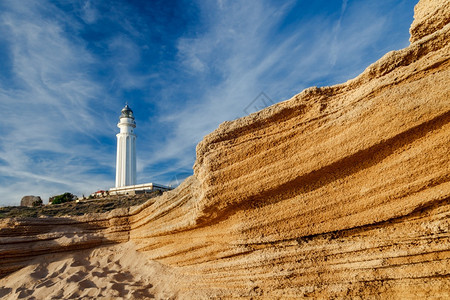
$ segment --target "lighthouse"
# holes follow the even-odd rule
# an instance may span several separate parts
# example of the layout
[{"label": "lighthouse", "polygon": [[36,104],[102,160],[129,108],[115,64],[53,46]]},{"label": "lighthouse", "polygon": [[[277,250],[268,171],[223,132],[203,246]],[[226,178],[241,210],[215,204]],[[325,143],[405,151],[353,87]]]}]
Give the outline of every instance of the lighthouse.
[{"label": "lighthouse", "polygon": [[117,125],[120,131],[117,135],[117,149],[116,172],[116,181],[115,188],[127,186],[136,185],[136,136],[134,132],[136,125],[133,112],[129,106],[125,104],[125,107],[121,110],[121,114]]},{"label": "lighthouse", "polygon": [[136,136],[133,130],[136,128],[136,124],[133,112],[127,104],[121,111],[119,122],[117,125],[120,131],[117,135],[116,181],[115,187],[109,189],[109,195],[134,195],[136,194],[152,192],[156,190],[163,191],[167,191],[172,189],[172,187],[154,183],[136,184],[136,150],[135,146],[136,142]]}]

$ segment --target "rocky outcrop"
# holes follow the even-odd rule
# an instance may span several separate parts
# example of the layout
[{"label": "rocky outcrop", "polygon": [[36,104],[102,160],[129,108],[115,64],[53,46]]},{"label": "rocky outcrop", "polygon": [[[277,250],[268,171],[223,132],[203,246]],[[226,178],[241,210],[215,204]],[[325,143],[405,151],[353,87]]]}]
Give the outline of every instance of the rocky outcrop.
[{"label": "rocky outcrop", "polygon": [[421,1],[416,8],[416,17],[411,29],[411,45],[403,50],[390,52],[356,78],[338,86],[307,89],[291,99],[241,119],[223,123],[198,145],[194,174],[176,189],[138,207],[93,217],[59,219],[9,220],[0,224],[0,255],[9,259],[0,266],[3,272],[11,271],[27,263],[27,259],[37,254],[130,241],[149,258],[170,267],[172,274],[178,274],[177,293],[182,298],[237,297],[341,297],[422,298],[431,297],[444,298],[449,296],[450,256],[450,33],[448,1]]},{"label": "rocky outcrop", "polygon": [[42,199],[38,196],[23,196],[21,200],[20,206],[24,206],[28,207],[39,206],[43,204]]},{"label": "rocky outcrop", "polygon": [[415,6],[414,15],[414,21],[410,29],[411,36],[410,39],[412,43],[417,41],[424,37],[433,33],[441,29],[447,25],[450,21],[450,2],[447,0],[422,0]]}]

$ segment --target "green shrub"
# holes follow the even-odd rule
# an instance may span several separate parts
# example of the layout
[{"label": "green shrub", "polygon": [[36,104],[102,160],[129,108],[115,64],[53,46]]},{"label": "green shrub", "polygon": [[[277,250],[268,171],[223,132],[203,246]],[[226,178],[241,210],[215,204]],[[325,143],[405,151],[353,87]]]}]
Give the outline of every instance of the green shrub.
[{"label": "green shrub", "polygon": [[51,197],[50,200],[52,204],[59,204],[68,202],[72,201],[76,199],[76,196],[68,192],[65,193],[60,195],[59,195]]}]

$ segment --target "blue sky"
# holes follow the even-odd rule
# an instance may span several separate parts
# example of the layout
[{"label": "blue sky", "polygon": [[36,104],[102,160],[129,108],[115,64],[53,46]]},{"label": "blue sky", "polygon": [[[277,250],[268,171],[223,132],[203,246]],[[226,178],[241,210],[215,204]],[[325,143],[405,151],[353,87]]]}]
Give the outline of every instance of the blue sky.
[{"label": "blue sky", "polygon": [[136,117],[138,183],[155,182],[163,184],[174,183],[192,173],[196,144],[223,121],[239,118],[265,105],[287,99],[309,87],[331,85],[347,81],[357,75],[387,52],[409,46],[408,30],[413,18],[414,0],[344,0],[292,1],[258,0],[252,1],[202,0],[196,1],[78,0],[1,0],[0,5],[0,176],[0,205],[18,205],[23,195],[40,195],[46,203],[48,197],[68,191],[79,196],[114,186],[117,124],[121,109],[127,101]]}]

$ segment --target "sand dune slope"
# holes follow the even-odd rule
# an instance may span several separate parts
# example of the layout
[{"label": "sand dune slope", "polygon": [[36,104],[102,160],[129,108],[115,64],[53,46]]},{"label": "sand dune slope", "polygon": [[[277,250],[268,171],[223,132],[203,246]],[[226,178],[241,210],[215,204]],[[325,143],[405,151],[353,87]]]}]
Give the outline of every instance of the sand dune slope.
[{"label": "sand dune slope", "polygon": [[101,247],[94,249],[68,253],[52,254],[41,256],[24,268],[0,280],[0,298],[5,299],[78,299],[82,298],[95,299],[147,299],[151,298],[168,299],[176,296],[176,288],[173,284],[174,280],[167,267],[155,262],[148,260],[144,254],[135,251],[132,242],[117,245]]}]

